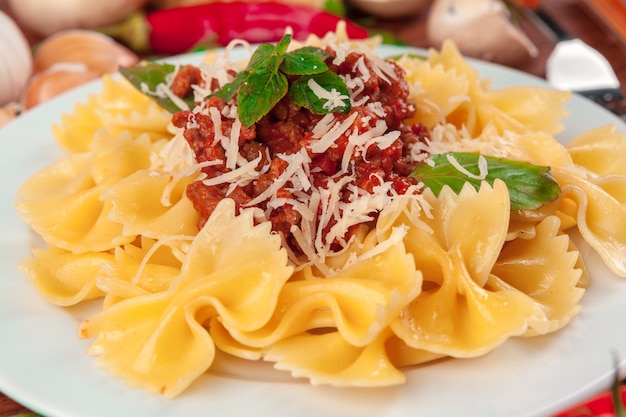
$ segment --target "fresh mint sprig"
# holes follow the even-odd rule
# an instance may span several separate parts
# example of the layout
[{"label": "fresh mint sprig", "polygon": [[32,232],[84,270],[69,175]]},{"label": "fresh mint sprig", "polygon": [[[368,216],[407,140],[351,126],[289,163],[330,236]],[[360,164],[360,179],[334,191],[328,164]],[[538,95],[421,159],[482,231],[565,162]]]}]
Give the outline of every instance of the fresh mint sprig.
[{"label": "fresh mint sprig", "polygon": [[[143,64],[132,68],[120,67],[119,71],[132,85],[140,91],[145,93],[146,89],[150,91],[156,92],[158,86],[166,82],[166,77],[176,70],[176,66],[171,64],[152,62],[147,62]],[[154,99],[162,108],[173,114],[181,109],[171,99],[164,95],[156,94],[151,94],[150,97]],[[195,106],[193,94],[183,99],[191,109]]]},{"label": "fresh mint sprig", "polygon": [[[246,68],[240,72],[232,82],[225,85],[213,95],[228,101],[237,96],[238,115],[243,125],[248,127],[259,121],[265,115],[286,95],[296,104],[318,114],[325,114],[333,112],[342,112],[347,113],[350,109],[349,91],[343,79],[329,69],[324,60],[329,56],[323,49],[312,47],[303,47],[287,53],[287,48],[291,40],[291,35],[285,35],[276,45],[262,44],[253,53]],[[328,93],[328,97],[322,97],[311,88],[311,81]]]},{"label": "fresh mint sprig", "polygon": [[[507,186],[509,193],[512,210],[535,210],[543,205],[553,201],[560,195],[560,186],[551,175],[549,167],[535,165],[523,162],[486,156],[477,153],[451,152],[431,156],[432,165],[424,163],[418,167],[412,172],[411,176],[421,181],[437,195],[445,185],[449,186],[455,193],[459,193],[465,183],[469,183],[478,190],[482,181],[485,181],[492,185],[495,179],[501,179]],[[480,172],[481,158],[486,162],[487,169],[483,177]]]},{"label": "fresh mint sprig", "polygon": [[[244,126],[249,127],[260,120],[264,116],[286,95],[296,104],[316,114],[325,114],[333,112],[348,113],[351,107],[349,91],[343,79],[329,69],[325,62],[329,54],[320,48],[309,46],[286,52],[291,40],[291,35],[286,35],[275,45],[261,43],[252,55],[246,68],[237,74],[234,80],[209,96],[217,96],[227,102],[236,97],[239,118]],[[143,65],[132,68],[120,68],[120,73],[142,92],[146,89],[153,91],[161,84],[165,83],[167,76],[175,71],[175,65],[161,63],[149,62]],[[152,95],[158,104],[167,111],[174,113],[180,109],[172,100],[165,96]],[[326,92],[321,96],[311,88],[311,82]],[[194,99],[192,95],[184,98],[190,108],[194,108]]]}]

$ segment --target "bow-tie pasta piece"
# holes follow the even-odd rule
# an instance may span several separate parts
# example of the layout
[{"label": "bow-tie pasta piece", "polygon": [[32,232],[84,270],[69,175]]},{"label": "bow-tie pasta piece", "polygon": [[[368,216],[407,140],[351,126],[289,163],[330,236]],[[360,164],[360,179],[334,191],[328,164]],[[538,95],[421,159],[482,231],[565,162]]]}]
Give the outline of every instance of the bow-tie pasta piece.
[{"label": "bow-tie pasta piece", "polygon": [[107,74],[103,79],[102,91],[97,94],[89,95],[86,103],[77,103],[72,113],[63,115],[60,124],[53,126],[53,132],[60,146],[69,152],[81,153],[91,150],[95,133],[103,128],[110,136],[116,136],[126,130],[133,135],[146,134],[153,140],[170,137],[167,128],[171,119],[171,115],[160,107],[154,100],[138,91],[123,79],[114,79]]},{"label": "bow-tie pasta piece", "polygon": [[609,125],[591,130],[580,135],[573,140],[567,145],[567,149],[570,153],[574,163],[584,167],[594,173],[601,176],[614,174],[621,175],[626,175],[626,133],[617,132],[616,126],[612,125]]},{"label": "bow-tie pasta piece", "polygon": [[332,332],[321,334],[304,333],[280,341],[270,348],[264,359],[274,362],[277,369],[288,371],[295,377],[307,377],[312,385],[323,385],[361,387],[388,386],[400,384],[405,381],[405,376],[393,364],[387,354],[385,343],[390,336],[391,331],[383,331],[370,343],[361,347],[352,345],[345,340],[339,332]]},{"label": "bow-tie pasta piece", "polygon": [[571,93],[550,88],[523,86],[516,86],[500,89],[486,89],[481,91],[481,100],[478,106],[478,116],[483,125],[494,124],[503,132],[542,132],[548,135],[553,135],[563,131],[563,126],[560,121],[569,114],[563,106],[571,97]]},{"label": "bow-tie pasta piece", "polygon": [[197,173],[175,180],[170,173],[162,173],[150,170],[140,170],[123,179],[108,189],[102,196],[102,200],[110,204],[112,208],[109,214],[110,219],[123,226],[123,235],[129,236],[140,235],[157,239],[169,236],[193,236],[197,234],[197,226],[199,215],[186,195],[185,190],[187,185],[197,177]]},{"label": "bow-tie pasta piece", "polygon": [[478,73],[464,58],[452,42],[444,42],[440,51],[430,50],[426,60],[406,57],[397,61],[408,73],[407,80],[412,86],[411,99],[415,101],[418,110],[411,122],[420,122],[431,128],[440,123],[447,123],[468,131],[470,135],[476,137],[489,125],[495,125],[501,133],[509,131],[521,133],[527,131],[544,131],[550,134],[559,133],[563,128],[559,121],[567,115],[562,105],[571,97],[570,93],[546,88],[525,86],[500,89],[491,89],[488,81],[482,79]]},{"label": "bow-tie pasta piece", "polygon": [[136,170],[149,166],[151,143],[146,136],[135,138],[126,133],[112,138],[104,132],[99,132],[96,136],[94,149],[91,153],[69,155],[60,161],[42,170],[26,181],[19,189],[16,208],[22,218],[48,243],[73,252],[103,251],[133,240],[131,236],[121,236],[121,225],[109,218],[111,204],[101,199],[102,194],[113,184]]},{"label": "bow-tie pasta piece", "polygon": [[79,334],[84,338],[95,338],[88,351],[98,356],[100,365],[134,385],[138,385],[171,398],[181,392],[212,364],[215,353],[215,347],[207,325],[212,317],[217,317],[227,326],[245,331],[252,331],[263,326],[274,312],[280,290],[293,272],[293,268],[287,265],[287,255],[278,236],[270,233],[270,226],[267,222],[255,226],[251,210],[235,216],[234,201],[226,199],[219,203],[215,211],[193,242],[182,266],[180,274],[166,291],[122,300],[82,323]]},{"label": "bow-tie pasta piece", "polygon": [[570,227],[576,225],[582,236],[589,245],[595,249],[609,268],[618,276],[626,277],[626,190],[626,176],[620,175],[611,175],[599,177],[581,172],[581,168],[565,168],[553,170],[553,175],[562,186],[561,204],[557,213],[563,220],[564,225]]},{"label": "bow-tie pasta piece", "polygon": [[293,279],[286,283],[280,294],[275,313],[265,326],[253,332],[243,332],[224,324],[235,340],[247,346],[258,347],[267,347],[280,340],[300,333],[322,329],[336,329],[346,342],[356,346],[363,346],[371,342],[400,312],[404,307],[420,293],[422,280],[421,275],[415,268],[412,256],[407,254],[401,242],[391,246],[384,252],[362,261],[329,277],[317,277],[310,273],[308,279]]},{"label": "bow-tie pasta piece", "polygon": [[[408,57],[401,57],[397,63],[407,71],[406,79],[411,87],[411,98],[414,102],[417,110],[414,116],[410,119],[409,123],[421,123],[432,129],[438,124],[447,122],[459,128],[463,126],[474,126],[476,117],[474,108],[469,98],[470,82],[466,76],[455,68],[449,68],[439,64],[435,64],[419,59]],[[456,98],[451,101],[450,97]]]},{"label": "bow-tie pasta piece", "polygon": [[[75,252],[104,251],[133,239],[131,238],[121,238],[121,225],[110,221],[107,216],[111,206],[101,201],[100,197],[109,184],[95,184],[91,174],[90,159],[87,155],[74,155],[67,158],[43,170],[25,182],[18,192],[18,198],[15,207],[20,216],[47,244]],[[51,185],[50,189],[44,186]]]},{"label": "bow-tie pasta piece", "polygon": [[580,309],[579,302],[585,291],[580,285],[584,275],[584,270],[579,252],[573,248],[567,235],[561,234],[559,217],[549,216],[536,226],[536,235],[531,239],[516,239],[506,243],[493,269],[487,287],[492,291],[502,291],[515,288],[539,303],[544,308],[545,316],[532,317],[529,323],[529,329],[524,335],[546,334],[562,328]]},{"label": "bow-tie pasta piece", "polygon": [[192,239],[191,236],[185,239],[179,236],[173,236],[169,239],[165,238],[159,241],[143,237],[134,242],[115,248],[114,255],[114,261],[108,263],[96,280],[98,287],[106,294],[103,304],[103,308],[107,308],[119,301],[137,296],[166,291],[174,281],[175,277],[179,275],[183,260]]},{"label": "bow-tie pasta piece", "polygon": [[102,296],[102,292],[96,285],[96,279],[102,272],[104,265],[113,260],[113,256],[107,252],[90,252],[78,254],[74,254],[61,249],[52,248],[47,250],[41,249],[34,249],[32,258],[24,259],[18,266],[19,270],[28,277],[41,295],[50,302],[57,305],[66,306],[75,305],[82,301]]},{"label": "bow-tie pasta piece", "polygon": [[[536,316],[542,317],[544,313],[539,305],[518,290],[508,289],[493,291],[485,287],[504,244],[508,232],[509,214],[509,197],[507,189],[503,182],[495,181],[493,188],[484,183],[478,192],[467,184],[457,196],[448,188],[444,188],[437,199],[427,190],[425,194],[433,208],[432,217],[422,216],[421,220],[430,227],[431,232],[422,228],[411,228],[405,240],[408,252],[414,255],[417,269],[422,271],[424,279],[424,290],[391,325],[394,333],[412,348],[458,357],[469,357],[481,355],[491,350],[512,336],[523,334],[527,330],[529,321]],[[401,217],[397,221],[410,221]]]}]

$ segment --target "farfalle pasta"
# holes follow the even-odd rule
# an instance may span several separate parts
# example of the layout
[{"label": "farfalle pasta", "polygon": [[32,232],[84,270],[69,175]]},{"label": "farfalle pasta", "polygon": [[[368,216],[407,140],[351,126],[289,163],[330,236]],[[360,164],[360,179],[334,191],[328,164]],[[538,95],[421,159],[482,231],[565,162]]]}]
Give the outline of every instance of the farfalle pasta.
[{"label": "farfalle pasta", "polygon": [[[408,55],[388,62],[375,55],[376,39],[353,42],[341,32],[307,41],[346,87],[348,94],[322,87],[314,76],[306,84],[328,111],[322,114],[302,109],[313,103],[293,104],[296,96],[279,100],[271,111],[250,126],[242,122],[235,100],[214,93],[246,70],[241,62],[230,62],[231,46],[222,54],[210,53],[198,67],[178,66],[162,89],[138,91],[123,78],[105,77],[101,93],[90,96],[54,127],[55,136],[68,155],[28,179],[18,191],[16,210],[46,244],[18,266],[47,301],[65,307],[100,297],[102,309],[79,325],[78,336],[92,341],[88,353],[97,356],[97,364],[130,385],[175,398],[219,360],[218,352],[246,360],[267,360],[277,368],[317,385],[364,387],[402,384],[408,367],[446,357],[469,358],[488,353],[513,337],[536,337],[564,327],[581,309],[580,301],[590,281],[581,256],[567,232],[576,229],[616,274],[626,278],[626,153],[614,150],[624,148],[626,136],[609,127],[595,129],[563,146],[552,136],[560,131],[567,93],[537,87],[491,88],[449,42],[421,59]],[[485,175],[458,168],[460,174],[482,181],[477,189],[468,182],[457,192],[447,185],[437,194],[410,173],[419,164],[430,164],[432,154],[466,152],[547,166],[561,189],[558,198],[536,209],[512,210],[509,184],[503,180],[487,181]],[[170,98],[182,108],[172,117],[151,98]],[[188,108],[174,90],[195,95],[196,108]],[[349,112],[332,111],[350,102]],[[291,43],[288,50],[298,52],[301,44]]]}]

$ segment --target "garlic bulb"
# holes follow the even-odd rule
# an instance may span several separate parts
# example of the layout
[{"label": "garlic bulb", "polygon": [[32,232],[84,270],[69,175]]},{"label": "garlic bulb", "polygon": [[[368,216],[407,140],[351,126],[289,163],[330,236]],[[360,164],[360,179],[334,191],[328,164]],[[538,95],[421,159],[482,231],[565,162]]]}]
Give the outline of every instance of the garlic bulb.
[{"label": "garlic bulb", "polygon": [[84,65],[91,71],[101,74],[117,71],[120,66],[130,67],[136,65],[139,61],[139,57],[129,49],[116,42],[111,38],[95,31],[75,29],[62,31],[55,34],[43,41],[37,49],[34,56],[34,68],[35,72],[43,71],[59,63],[80,63]]},{"label": "garlic bulb", "polygon": [[62,30],[77,28],[92,28],[117,23],[127,16],[143,7],[149,0],[15,0],[8,0],[9,5],[17,21],[25,27],[41,36],[45,37]]},{"label": "garlic bulb", "polygon": [[32,54],[28,43],[24,35],[15,23],[10,17],[0,10],[0,106],[18,99],[22,90],[26,83],[32,71]]},{"label": "garlic bulb", "polygon": [[435,0],[429,12],[426,30],[427,36],[432,46],[439,47],[446,38],[455,42],[460,51],[465,55],[506,65],[515,65],[538,54],[538,50],[526,35],[516,26],[512,23],[510,14],[501,0]]},{"label": "garlic bulb", "polygon": [[22,106],[25,111],[64,92],[92,80],[97,78],[101,75],[89,70],[85,65],[79,64],[68,64],[60,63],[32,76],[24,92],[22,99]]}]

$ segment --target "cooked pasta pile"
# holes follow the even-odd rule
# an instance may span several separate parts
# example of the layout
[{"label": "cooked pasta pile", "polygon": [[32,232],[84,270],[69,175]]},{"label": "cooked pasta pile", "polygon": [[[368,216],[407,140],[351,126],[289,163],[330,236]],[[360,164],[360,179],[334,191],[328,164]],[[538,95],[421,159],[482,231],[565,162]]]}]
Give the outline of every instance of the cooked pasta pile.
[{"label": "cooked pasta pile", "polygon": [[[68,155],[28,179],[19,189],[16,207],[24,221],[48,244],[18,266],[45,298],[61,307],[101,297],[103,309],[80,324],[79,337],[93,339],[88,353],[98,356],[99,365],[133,385],[174,398],[213,365],[217,350],[240,358],[273,362],[276,368],[318,384],[338,386],[386,386],[404,383],[403,368],[444,357],[469,358],[488,353],[511,337],[544,335],[564,327],[580,309],[579,302],[589,282],[581,256],[566,232],[576,229],[615,274],[626,278],[626,136],[609,126],[595,129],[562,146],[555,139],[569,94],[539,87],[515,87],[495,90],[464,60],[452,43],[446,43],[440,51],[430,50],[426,60],[405,55],[397,61],[405,71],[416,113],[407,123],[423,123],[432,133],[423,145],[429,152],[468,151],[548,166],[561,187],[561,196],[544,211],[511,212],[507,186],[501,180],[476,190],[469,185],[457,194],[446,188],[437,196],[425,188],[418,200],[399,196],[384,204],[372,229],[351,242],[341,254],[325,260],[327,266],[294,263],[280,236],[253,209],[236,212],[233,200],[223,199],[199,231],[199,216],[184,191],[201,174],[170,115],[123,79],[104,77],[102,91],[92,95],[54,127],[55,136]],[[329,45],[340,51],[372,51],[377,41],[352,42],[339,33],[309,40],[309,45]]]}]

